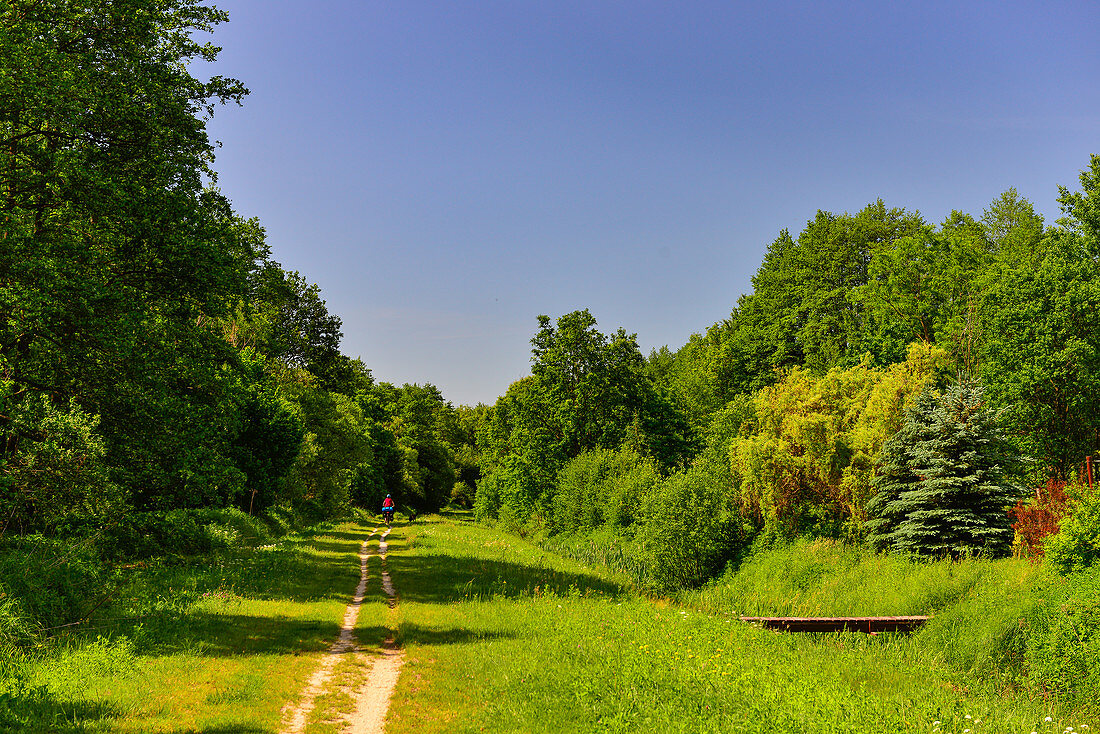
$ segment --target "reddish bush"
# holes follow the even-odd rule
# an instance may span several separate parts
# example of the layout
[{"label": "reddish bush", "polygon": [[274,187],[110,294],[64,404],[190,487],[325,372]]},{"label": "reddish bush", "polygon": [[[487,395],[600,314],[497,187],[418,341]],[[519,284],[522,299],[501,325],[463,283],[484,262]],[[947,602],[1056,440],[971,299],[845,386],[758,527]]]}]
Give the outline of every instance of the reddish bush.
[{"label": "reddish bush", "polygon": [[1015,544],[1019,553],[1026,556],[1041,557],[1043,552],[1043,541],[1046,537],[1059,531],[1059,521],[1066,515],[1068,498],[1065,492],[1066,482],[1058,480],[1049,479],[1045,487],[1035,489],[1034,495],[1026,500],[1019,500],[1014,508],[1008,514],[1016,520],[1012,525],[1016,536]]}]

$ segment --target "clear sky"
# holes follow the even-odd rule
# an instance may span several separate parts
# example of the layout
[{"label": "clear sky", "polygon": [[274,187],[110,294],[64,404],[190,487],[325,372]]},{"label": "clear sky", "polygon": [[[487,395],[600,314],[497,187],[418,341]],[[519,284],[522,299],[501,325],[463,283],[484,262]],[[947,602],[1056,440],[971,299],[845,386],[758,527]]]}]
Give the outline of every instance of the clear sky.
[{"label": "clear sky", "polygon": [[214,72],[241,79],[252,91],[243,108],[219,108],[208,130],[218,141],[219,185],[242,215],[261,219],[276,261],[318,283],[331,311],[343,318],[345,354],[361,357],[379,380],[436,384],[454,404],[491,403],[528,370],[536,318],[589,307],[603,331],[635,331],[645,352],[665,344],[674,349],[729,314],[781,228],[797,234],[818,209],[854,213],[876,198],[939,222],[954,208],[979,216],[995,197],[1012,185],[1051,221],[1057,216],[1057,185],[1078,189],[1078,174],[1100,150],[1100,2],[748,2],[616,0],[435,0],[219,0],[231,21],[215,30],[214,41],[224,49]]}]

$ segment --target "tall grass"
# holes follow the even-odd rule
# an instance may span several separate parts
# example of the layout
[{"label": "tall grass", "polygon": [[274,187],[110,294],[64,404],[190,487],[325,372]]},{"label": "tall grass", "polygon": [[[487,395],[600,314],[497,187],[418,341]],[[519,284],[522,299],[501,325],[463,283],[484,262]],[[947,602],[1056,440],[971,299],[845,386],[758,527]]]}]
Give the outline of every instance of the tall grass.
[{"label": "tall grass", "polygon": [[[839,613],[875,600],[880,613],[915,613],[934,607],[940,619],[1005,578],[1005,595],[1042,574],[1033,567],[980,561],[919,567],[830,544],[806,544],[759,553],[742,567],[742,589],[731,589],[730,578],[683,598],[691,606],[640,597],[616,585],[602,573],[575,561],[587,552],[596,560],[607,558],[606,546],[573,538],[569,559],[515,537],[453,518],[433,518],[414,529],[409,544],[393,557],[393,577],[403,601],[397,610],[407,658],[387,732],[747,732],[974,732],[1059,732],[1091,722],[1056,697],[1042,698],[993,678],[970,672],[911,635],[789,635],[754,628],[731,618],[751,598],[761,612],[774,600],[797,595],[787,612]],[[829,601],[817,590],[821,584],[855,599]],[[928,574],[913,590],[892,589],[892,584],[918,580]],[[863,563],[880,579],[859,578]],[[876,600],[897,593],[908,601]],[[946,579],[947,592],[934,588]]]},{"label": "tall grass", "polygon": [[685,591],[679,596],[686,604],[716,614],[760,616],[882,616],[935,614],[955,604],[984,584],[1005,584],[1004,594],[1021,591],[1042,575],[1032,563],[1016,559],[990,560],[983,559],[919,561],[903,556],[880,554],[865,548],[827,539],[797,541],[792,544],[758,548],[744,562],[698,591]]},{"label": "tall grass", "polygon": [[[114,570],[119,581],[113,594],[85,624],[37,635],[20,646],[0,646],[0,731],[119,732],[171,732],[194,731],[275,732],[284,706],[296,698],[324,652],[336,638],[342,613],[358,580],[358,547],[367,532],[355,524],[317,526],[308,532],[274,540],[249,521],[231,527],[236,533],[233,544],[206,555],[152,558]],[[367,650],[381,643],[380,620],[387,606],[381,588],[375,582],[360,618],[367,631],[361,642]]]},{"label": "tall grass", "polygon": [[680,593],[679,601],[697,610],[719,616],[861,616],[934,615],[928,623],[913,634],[892,638],[907,665],[940,669],[958,686],[988,685],[1027,691],[1032,695],[1058,697],[1065,705],[1091,715],[1100,715],[1100,569],[1064,578],[1050,568],[1021,559],[920,560],[884,554],[824,539],[756,550],[743,564],[700,590]]}]

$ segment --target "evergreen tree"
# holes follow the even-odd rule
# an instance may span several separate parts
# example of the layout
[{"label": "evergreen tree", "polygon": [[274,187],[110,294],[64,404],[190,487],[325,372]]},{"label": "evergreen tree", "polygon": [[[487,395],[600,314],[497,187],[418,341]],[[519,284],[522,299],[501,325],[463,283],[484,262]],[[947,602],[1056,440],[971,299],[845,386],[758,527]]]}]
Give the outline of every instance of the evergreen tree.
[{"label": "evergreen tree", "polygon": [[878,550],[893,550],[894,534],[904,517],[897,503],[901,495],[920,481],[920,477],[915,474],[911,465],[913,459],[912,450],[916,444],[932,436],[932,417],[937,405],[936,395],[932,387],[925,387],[906,411],[904,424],[893,436],[884,443],[877,461],[877,473],[872,482],[876,492],[867,503],[868,520],[865,524],[868,542]]},{"label": "evergreen tree", "polygon": [[1005,479],[1009,459],[1008,444],[995,424],[995,412],[984,403],[980,384],[960,380],[938,399],[925,392],[907,414],[905,426],[883,452],[879,462],[881,475],[877,485],[882,496],[872,504],[873,519],[869,521],[873,542],[880,547],[923,555],[949,555],[956,557],[972,551],[1000,555],[1009,551],[1013,535],[1006,509],[1021,495],[1018,486]]}]

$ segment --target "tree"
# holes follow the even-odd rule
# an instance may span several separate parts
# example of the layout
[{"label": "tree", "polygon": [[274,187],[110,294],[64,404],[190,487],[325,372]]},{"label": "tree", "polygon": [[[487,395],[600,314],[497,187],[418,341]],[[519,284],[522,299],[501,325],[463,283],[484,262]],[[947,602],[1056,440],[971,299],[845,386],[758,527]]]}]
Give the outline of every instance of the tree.
[{"label": "tree", "polygon": [[899,436],[885,446],[878,463],[882,478],[877,488],[886,495],[873,504],[874,516],[870,526],[876,546],[927,556],[949,555],[955,558],[968,553],[1008,554],[1014,536],[1007,511],[1022,494],[1021,487],[1005,479],[1015,460],[1009,446],[996,424],[995,411],[984,402],[982,386],[972,381],[959,380],[942,395],[923,394],[906,413],[906,423]]},{"label": "tree", "polygon": [[989,208],[984,211],[980,221],[986,237],[1001,257],[1007,260],[1031,262],[1041,251],[1039,244],[1044,233],[1043,217],[1035,212],[1033,204],[1025,198],[1019,196],[1015,188],[1009,188],[990,204]]},{"label": "tree", "polygon": [[1035,459],[1035,483],[1043,483],[1049,474],[1064,480],[1071,478],[1077,465],[1100,446],[1100,270],[1093,258],[1082,251],[1080,240],[1064,231],[1051,233],[1044,241],[1047,251],[1036,268],[1027,263],[1001,266],[987,274],[981,305],[985,339],[982,351],[981,373],[995,404],[1005,407],[1005,427],[1021,452]]},{"label": "tree", "polygon": [[1084,251],[1093,258],[1100,257],[1100,155],[1092,154],[1089,167],[1081,172],[1079,178],[1082,188],[1080,192],[1072,192],[1064,186],[1059,186],[1060,195],[1058,200],[1064,215],[1058,221],[1058,225],[1067,233],[1078,241]]},{"label": "tree", "polygon": [[894,534],[899,524],[905,519],[904,508],[898,504],[899,497],[919,482],[922,478],[914,472],[912,449],[920,442],[930,440],[933,436],[932,419],[937,403],[936,392],[929,385],[922,389],[905,411],[904,424],[884,443],[876,460],[876,474],[872,481],[874,492],[866,506],[868,518],[865,523],[868,543],[878,550],[891,550],[895,539]]},{"label": "tree", "polygon": [[771,535],[791,537],[810,532],[817,535],[859,537],[871,488],[872,462],[885,440],[898,427],[904,406],[934,375],[943,353],[930,345],[916,344],[910,349],[908,361],[878,370],[865,363],[847,369],[835,368],[818,378],[807,369],[795,368],[774,385],[755,394],[751,421],[742,421],[739,433],[728,445],[729,463],[739,480],[742,506]]},{"label": "tree", "polygon": [[561,316],[555,326],[547,316],[538,316],[539,330],[532,340],[532,371],[553,410],[561,454],[569,459],[594,448],[616,449],[621,446],[633,428],[638,445],[666,468],[684,460],[696,451],[696,438],[683,415],[670,396],[655,387],[648,373],[634,334],[628,334],[621,326],[610,338],[597,331],[595,318],[586,309]]},{"label": "tree", "polygon": [[[73,0],[46,3],[11,0],[0,9],[0,159],[0,350],[12,389],[5,400],[12,409],[45,395],[59,412],[74,404],[97,420],[111,479],[145,506],[225,503],[244,479],[227,454],[240,422],[232,395],[236,354],[215,323],[247,290],[248,273],[265,250],[259,226],[236,216],[225,198],[211,187],[213,148],[204,127],[216,101],[239,101],[247,91],[237,81],[215,77],[203,82],[190,75],[189,60],[215,60],[217,48],[192,39],[225,19],[225,14],[191,0],[131,0],[109,3]],[[38,431],[0,416],[1,462],[13,466],[24,452],[34,453]]]},{"label": "tree", "polygon": [[869,268],[877,252],[903,238],[915,238],[918,243],[928,230],[920,215],[888,207],[879,199],[855,215],[819,211],[794,240],[785,230],[771,246],[753,280],[754,293],[741,298],[731,320],[729,356],[742,389],[758,389],[775,381],[781,369],[797,365],[806,367],[820,374],[835,366],[846,367],[860,363],[864,353],[871,352],[877,365],[903,360],[912,334],[901,333],[884,340],[883,331],[889,331],[892,321],[877,322],[857,294],[871,279]]},{"label": "tree", "polygon": [[311,284],[297,272],[286,272],[277,264],[268,260],[256,275],[251,307],[251,321],[257,348],[265,355],[292,369],[306,369],[319,378],[327,389],[346,392],[355,390],[357,369],[349,358],[340,352],[342,320],[329,312],[316,284]]}]

